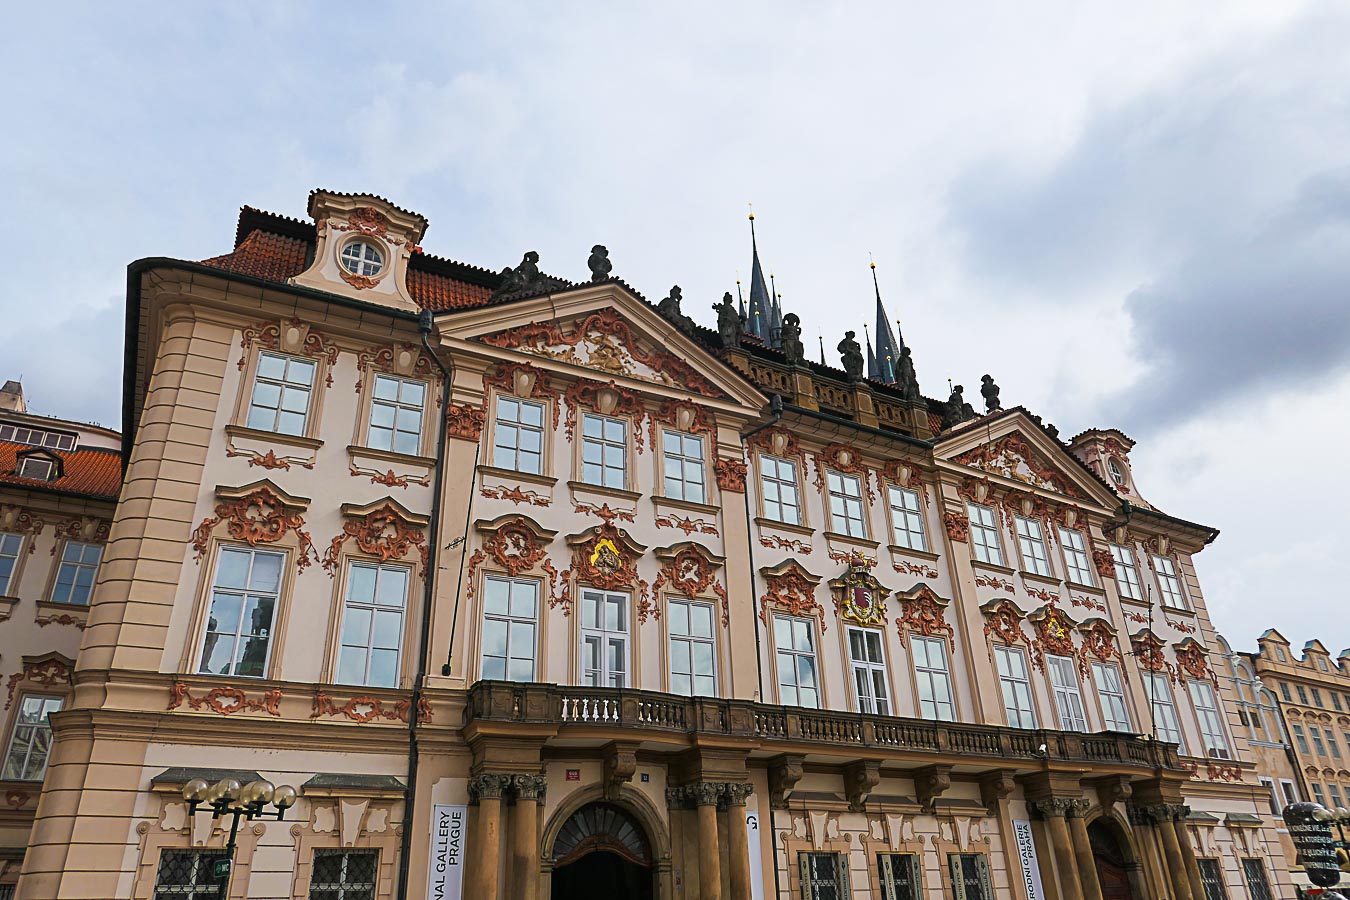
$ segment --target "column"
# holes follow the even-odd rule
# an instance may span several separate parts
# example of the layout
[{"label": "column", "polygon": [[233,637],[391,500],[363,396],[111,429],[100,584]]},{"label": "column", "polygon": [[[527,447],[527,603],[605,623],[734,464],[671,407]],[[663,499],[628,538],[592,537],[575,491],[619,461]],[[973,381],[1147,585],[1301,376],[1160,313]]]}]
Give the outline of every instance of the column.
[{"label": "column", "polygon": [[697,805],[699,864],[699,900],[722,900],[721,888],[720,855],[717,822],[717,809],[722,793],[722,785],[717,783],[699,782],[688,786],[688,790]]},{"label": "column", "polygon": [[543,801],[546,785],[546,777],[539,775],[517,775],[512,777],[516,798],[512,819],[512,868],[514,884],[513,896],[522,900],[538,900],[540,874],[540,862],[538,828],[538,810]]},{"label": "column", "polygon": [[499,893],[499,860],[501,829],[501,808],[502,796],[512,776],[506,775],[479,775],[470,779],[469,788],[470,797],[477,800],[478,809],[476,833],[473,839],[470,873],[470,885],[465,895],[481,900],[497,900]]},{"label": "column", "polygon": [[1082,890],[1085,900],[1104,900],[1084,816],[1091,804],[1088,800],[1070,801],[1066,808],[1067,822],[1082,885]]},{"label": "column", "polygon": [[730,900],[751,900],[751,886],[748,835],[745,819],[745,800],[753,791],[753,784],[748,783],[729,783],[724,786],[724,795],[727,806]]},{"label": "column", "polygon": [[1034,806],[1045,819],[1059,879],[1062,900],[1085,900],[1080,883],[1080,873],[1065,818],[1068,805],[1075,801],[1060,799],[1053,799],[1035,802]]},{"label": "column", "polygon": [[1189,807],[1182,805],[1172,806],[1173,818],[1170,826],[1175,830],[1188,882],[1195,900],[1204,900],[1205,894],[1196,856],[1184,823],[1186,817],[1189,813]]},{"label": "column", "polygon": [[1178,838],[1173,822],[1171,805],[1159,804],[1147,808],[1162,841],[1168,874],[1176,900],[1204,900],[1204,894],[1199,898],[1193,897],[1189,880],[1187,876]]}]

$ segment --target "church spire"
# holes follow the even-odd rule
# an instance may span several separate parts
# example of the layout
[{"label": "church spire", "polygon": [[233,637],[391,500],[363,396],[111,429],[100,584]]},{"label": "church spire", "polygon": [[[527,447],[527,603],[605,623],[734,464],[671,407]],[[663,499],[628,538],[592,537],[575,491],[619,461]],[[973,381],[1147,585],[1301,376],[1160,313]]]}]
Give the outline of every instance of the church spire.
[{"label": "church spire", "polygon": [[876,375],[872,374],[869,367],[869,378],[888,384],[894,384],[898,379],[897,369],[903,344],[892,330],[880,293],[875,261],[871,261],[870,266],[872,273],[876,303],[876,325],[878,332],[876,344]]},{"label": "church spire", "polygon": [[781,335],[782,321],[781,296],[776,291],[776,285],[772,271],[769,276],[770,286],[770,304],[769,325],[770,345],[776,348],[781,348]]},{"label": "church spire", "polygon": [[758,254],[754,223],[755,217],[752,211],[749,216],[752,239],[752,266],[749,304],[746,330],[760,339],[767,345],[771,345],[771,329],[772,301],[764,277],[760,259]]},{"label": "church spire", "polygon": [[874,352],[870,336],[870,332],[866,323],[864,322],[865,341],[867,357],[867,376],[869,380],[874,380],[879,381],[884,380],[879,372],[877,356]]}]

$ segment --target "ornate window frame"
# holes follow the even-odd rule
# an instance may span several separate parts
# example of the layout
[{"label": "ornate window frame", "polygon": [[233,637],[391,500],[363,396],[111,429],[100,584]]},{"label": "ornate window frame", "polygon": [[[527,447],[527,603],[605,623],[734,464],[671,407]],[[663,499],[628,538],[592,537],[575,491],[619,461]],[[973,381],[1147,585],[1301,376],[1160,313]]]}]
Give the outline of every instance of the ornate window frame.
[{"label": "ornate window frame", "polygon": [[[237,327],[242,354],[236,365],[241,374],[229,428],[251,438],[310,449],[321,433],[325,389],[333,387],[333,377],[341,350],[325,333],[296,317],[288,319],[265,320]],[[254,429],[248,425],[248,413],[256,382],[260,357],[263,352],[310,360],[316,364],[306,417],[306,427],[303,435],[290,435],[264,429]]]},{"label": "ornate window frame", "polygon": [[[547,551],[558,532],[543,527],[529,517],[518,513],[510,513],[491,520],[479,520],[473,528],[481,537],[481,542],[469,556],[464,590],[467,599],[466,612],[472,625],[469,631],[469,652],[466,658],[467,671],[482,673],[483,626],[482,601],[484,580],[490,575],[536,579],[539,583],[536,617],[536,682],[549,680],[547,648],[549,644],[550,616],[545,613],[561,602],[558,594],[561,578]],[[471,682],[475,677],[466,675]]]}]

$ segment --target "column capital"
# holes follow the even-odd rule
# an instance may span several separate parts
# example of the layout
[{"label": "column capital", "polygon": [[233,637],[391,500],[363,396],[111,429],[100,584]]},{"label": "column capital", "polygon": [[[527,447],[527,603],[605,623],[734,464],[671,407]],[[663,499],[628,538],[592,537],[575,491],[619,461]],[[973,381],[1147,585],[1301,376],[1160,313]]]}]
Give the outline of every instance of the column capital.
[{"label": "column capital", "polygon": [[698,806],[716,806],[722,798],[724,784],[715,782],[696,782],[685,787],[686,796]]},{"label": "column capital", "polygon": [[747,799],[754,791],[754,785],[749,782],[731,782],[721,785],[725,802],[728,807],[744,807]]},{"label": "column capital", "polygon": [[1034,801],[1029,805],[1044,818],[1068,818],[1071,814],[1071,810],[1076,810],[1079,800],[1068,798],[1052,798],[1043,800]]},{"label": "column capital", "polygon": [[1091,801],[1087,799],[1078,799],[1076,800],[1067,800],[1065,810],[1066,818],[1075,819],[1085,818],[1092,805]]},{"label": "column capital", "polygon": [[686,807],[686,788],[678,786],[666,787],[665,793],[668,808],[673,810],[678,809],[682,809]]},{"label": "column capital", "polygon": [[500,774],[481,774],[469,778],[468,789],[469,797],[472,802],[477,802],[482,799],[495,799],[500,800],[511,784],[513,776]]},{"label": "column capital", "polygon": [[527,801],[544,802],[547,783],[546,777],[542,775],[513,775],[512,784],[518,801]]}]

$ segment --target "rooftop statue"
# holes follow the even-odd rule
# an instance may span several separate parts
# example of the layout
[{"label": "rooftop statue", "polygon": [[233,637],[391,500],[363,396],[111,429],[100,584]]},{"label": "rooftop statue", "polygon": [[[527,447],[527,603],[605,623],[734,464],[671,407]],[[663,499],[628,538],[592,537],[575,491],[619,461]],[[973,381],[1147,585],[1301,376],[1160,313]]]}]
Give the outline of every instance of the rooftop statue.
[{"label": "rooftop statue", "polygon": [[657,306],[658,313],[673,324],[683,332],[688,333],[692,332],[694,325],[693,321],[687,316],[683,314],[681,309],[682,293],[680,286],[676,285],[671,288],[668,296],[660,301]]},{"label": "rooftop statue", "polygon": [[804,357],[804,346],[800,338],[801,330],[799,317],[794,313],[788,313],[783,318],[780,333],[780,339],[781,349],[787,363],[794,366],[800,364]]},{"label": "rooftop statue", "polygon": [[920,390],[910,348],[903,347],[897,364],[896,379],[896,385],[906,401],[919,402],[923,399]]},{"label": "rooftop statue", "polygon": [[952,428],[978,417],[971,405],[963,400],[963,385],[955,385],[946,404],[946,409],[942,422],[943,431]]},{"label": "rooftop statue", "polygon": [[494,298],[511,294],[519,293],[541,285],[543,281],[538,266],[539,254],[535,251],[527,251],[523,256],[521,263],[514,268],[508,267],[501,270],[502,281],[493,294]]},{"label": "rooftop statue", "polygon": [[717,326],[722,346],[729,349],[739,346],[740,340],[744,325],[739,313],[732,301],[732,294],[728,292],[724,294],[720,304],[715,304],[711,307],[717,312]]},{"label": "rooftop statue", "polygon": [[587,263],[591,273],[591,281],[602,281],[609,277],[612,270],[612,264],[608,257],[608,251],[605,246],[596,244],[593,248]]},{"label": "rooftop statue", "polygon": [[861,346],[855,339],[855,331],[850,330],[846,332],[844,339],[840,342],[837,348],[841,355],[842,366],[851,381],[862,381],[865,358],[862,353]]},{"label": "rooftop statue", "polygon": [[982,378],[981,393],[984,399],[986,411],[990,413],[1003,409],[999,398],[1000,390],[999,386],[995,383],[991,375],[985,374]]}]

